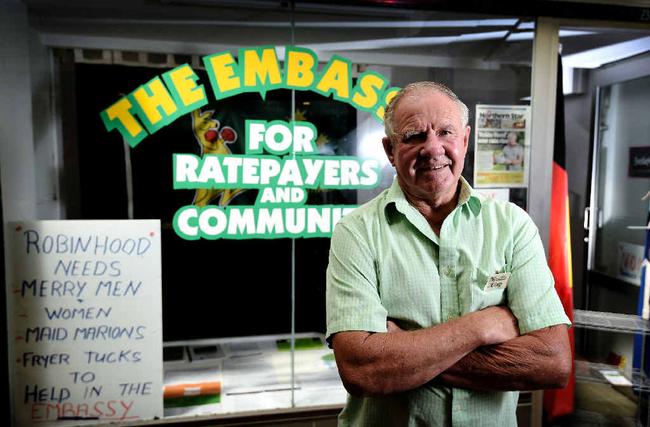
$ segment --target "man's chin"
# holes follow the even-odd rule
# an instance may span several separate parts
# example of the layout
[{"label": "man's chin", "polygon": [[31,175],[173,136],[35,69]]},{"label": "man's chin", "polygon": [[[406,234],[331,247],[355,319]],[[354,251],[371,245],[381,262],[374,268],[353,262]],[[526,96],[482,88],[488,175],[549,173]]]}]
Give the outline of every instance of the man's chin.
[{"label": "man's chin", "polygon": [[432,176],[424,174],[418,178],[417,187],[425,193],[428,194],[455,193],[458,181],[451,173],[449,173],[443,176]]}]

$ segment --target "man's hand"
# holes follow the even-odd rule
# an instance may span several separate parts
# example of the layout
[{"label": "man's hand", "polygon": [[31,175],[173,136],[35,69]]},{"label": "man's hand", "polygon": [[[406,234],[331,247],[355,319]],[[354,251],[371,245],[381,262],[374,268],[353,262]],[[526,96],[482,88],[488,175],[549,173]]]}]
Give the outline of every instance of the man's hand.
[{"label": "man's hand", "polygon": [[[495,306],[480,311],[484,314],[489,314],[495,327],[486,339],[494,341],[497,345],[488,345],[481,347],[470,353],[437,377],[440,382],[450,386],[487,391],[506,390],[525,390],[564,387],[569,377],[572,365],[570,347],[565,325],[557,325],[530,333],[520,338],[516,320],[509,309],[505,307]],[[403,331],[394,321],[388,319],[387,324],[388,333]]]},{"label": "man's hand", "polygon": [[403,330],[394,322],[390,320],[387,320],[386,326],[387,328],[387,333],[391,333],[401,331]]},{"label": "man's hand", "polygon": [[529,390],[549,388],[561,388],[566,385],[572,369],[572,355],[566,325],[560,324],[528,333],[497,345],[481,347],[470,353],[438,377],[441,382],[450,386],[484,391],[507,390]]},{"label": "man's hand", "polygon": [[[491,306],[477,312],[481,315],[476,321],[484,323],[484,345],[498,344],[520,336],[516,318],[508,307],[504,306]],[[395,322],[389,319],[386,324],[388,333],[403,331]]]},{"label": "man's hand", "polygon": [[505,307],[490,307],[429,328],[410,331],[401,330],[394,322],[389,320],[386,333],[374,333],[362,331],[339,332],[333,336],[332,343],[340,375],[347,390],[353,395],[368,395],[385,394],[409,390],[421,386],[446,370],[478,347],[504,342],[518,336],[516,321],[509,309]]},{"label": "man's hand", "polygon": [[484,322],[485,330],[484,345],[490,345],[503,343],[519,336],[519,332],[517,320],[508,307],[504,306],[491,306],[477,312],[483,318],[477,321]]}]

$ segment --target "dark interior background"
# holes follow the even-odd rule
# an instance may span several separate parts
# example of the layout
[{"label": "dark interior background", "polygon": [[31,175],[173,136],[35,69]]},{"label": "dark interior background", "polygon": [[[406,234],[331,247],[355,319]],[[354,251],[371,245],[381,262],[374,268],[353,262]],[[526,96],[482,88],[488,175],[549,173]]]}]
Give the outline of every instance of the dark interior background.
[{"label": "dark interior background", "polygon": [[[162,230],[162,266],[163,336],[165,341],[221,337],[289,333],[291,326],[291,292],[292,252],[290,239],[209,240],[187,241],[176,235],[171,226],[172,217],[179,208],[192,203],[195,190],[174,190],[172,179],[172,153],[201,153],[192,131],[190,114],[185,114],[168,126],[149,136],[131,150],[134,219],[160,219]],[[124,144],[119,132],[107,132],[98,114],[138,86],[163,73],[165,69],[102,65],[76,64],[76,82],[81,219],[119,219],[128,217]],[[325,275],[329,246],[329,238],[296,239],[296,328],[298,332],[325,332]],[[234,154],[244,154],[244,119],[291,120],[291,90],[268,91],[265,101],[256,93],[241,94],[215,103],[205,72],[195,69],[210,101],[202,110],[213,110],[221,125],[233,127],[238,132],[238,140],[229,146]],[[312,92],[296,92],[295,106],[329,141],[319,147],[328,154],[355,155],[356,110],[350,106]],[[356,191],[310,191],[307,204],[356,204]],[[254,205],[258,190],[248,190],[232,200],[232,205]]]}]

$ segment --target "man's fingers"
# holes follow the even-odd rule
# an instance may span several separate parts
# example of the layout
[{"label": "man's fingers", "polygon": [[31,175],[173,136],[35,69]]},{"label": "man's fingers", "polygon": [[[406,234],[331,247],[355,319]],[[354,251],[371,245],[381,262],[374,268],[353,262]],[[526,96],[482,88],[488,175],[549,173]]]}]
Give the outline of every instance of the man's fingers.
[{"label": "man's fingers", "polygon": [[487,321],[483,321],[485,337],[486,341],[486,345],[499,344],[519,336],[518,321],[509,308],[504,306],[492,306],[481,310],[482,313],[487,316]]},{"label": "man's fingers", "polygon": [[386,322],[387,328],[387,332],[390,333],[400,331],[402,330],[397,324],[390,320],[387,320],[387,324]]}]

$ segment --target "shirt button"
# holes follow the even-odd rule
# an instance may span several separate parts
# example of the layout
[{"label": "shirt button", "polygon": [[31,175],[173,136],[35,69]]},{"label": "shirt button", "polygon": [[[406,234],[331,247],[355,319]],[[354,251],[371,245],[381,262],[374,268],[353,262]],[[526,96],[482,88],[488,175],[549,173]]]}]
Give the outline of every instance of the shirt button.
[{"label": "shirt button", "polygon": [[443,274],[449,277],[451,277],[453,274],[453,268],[450,266],[445,266],[443,269]]}]

